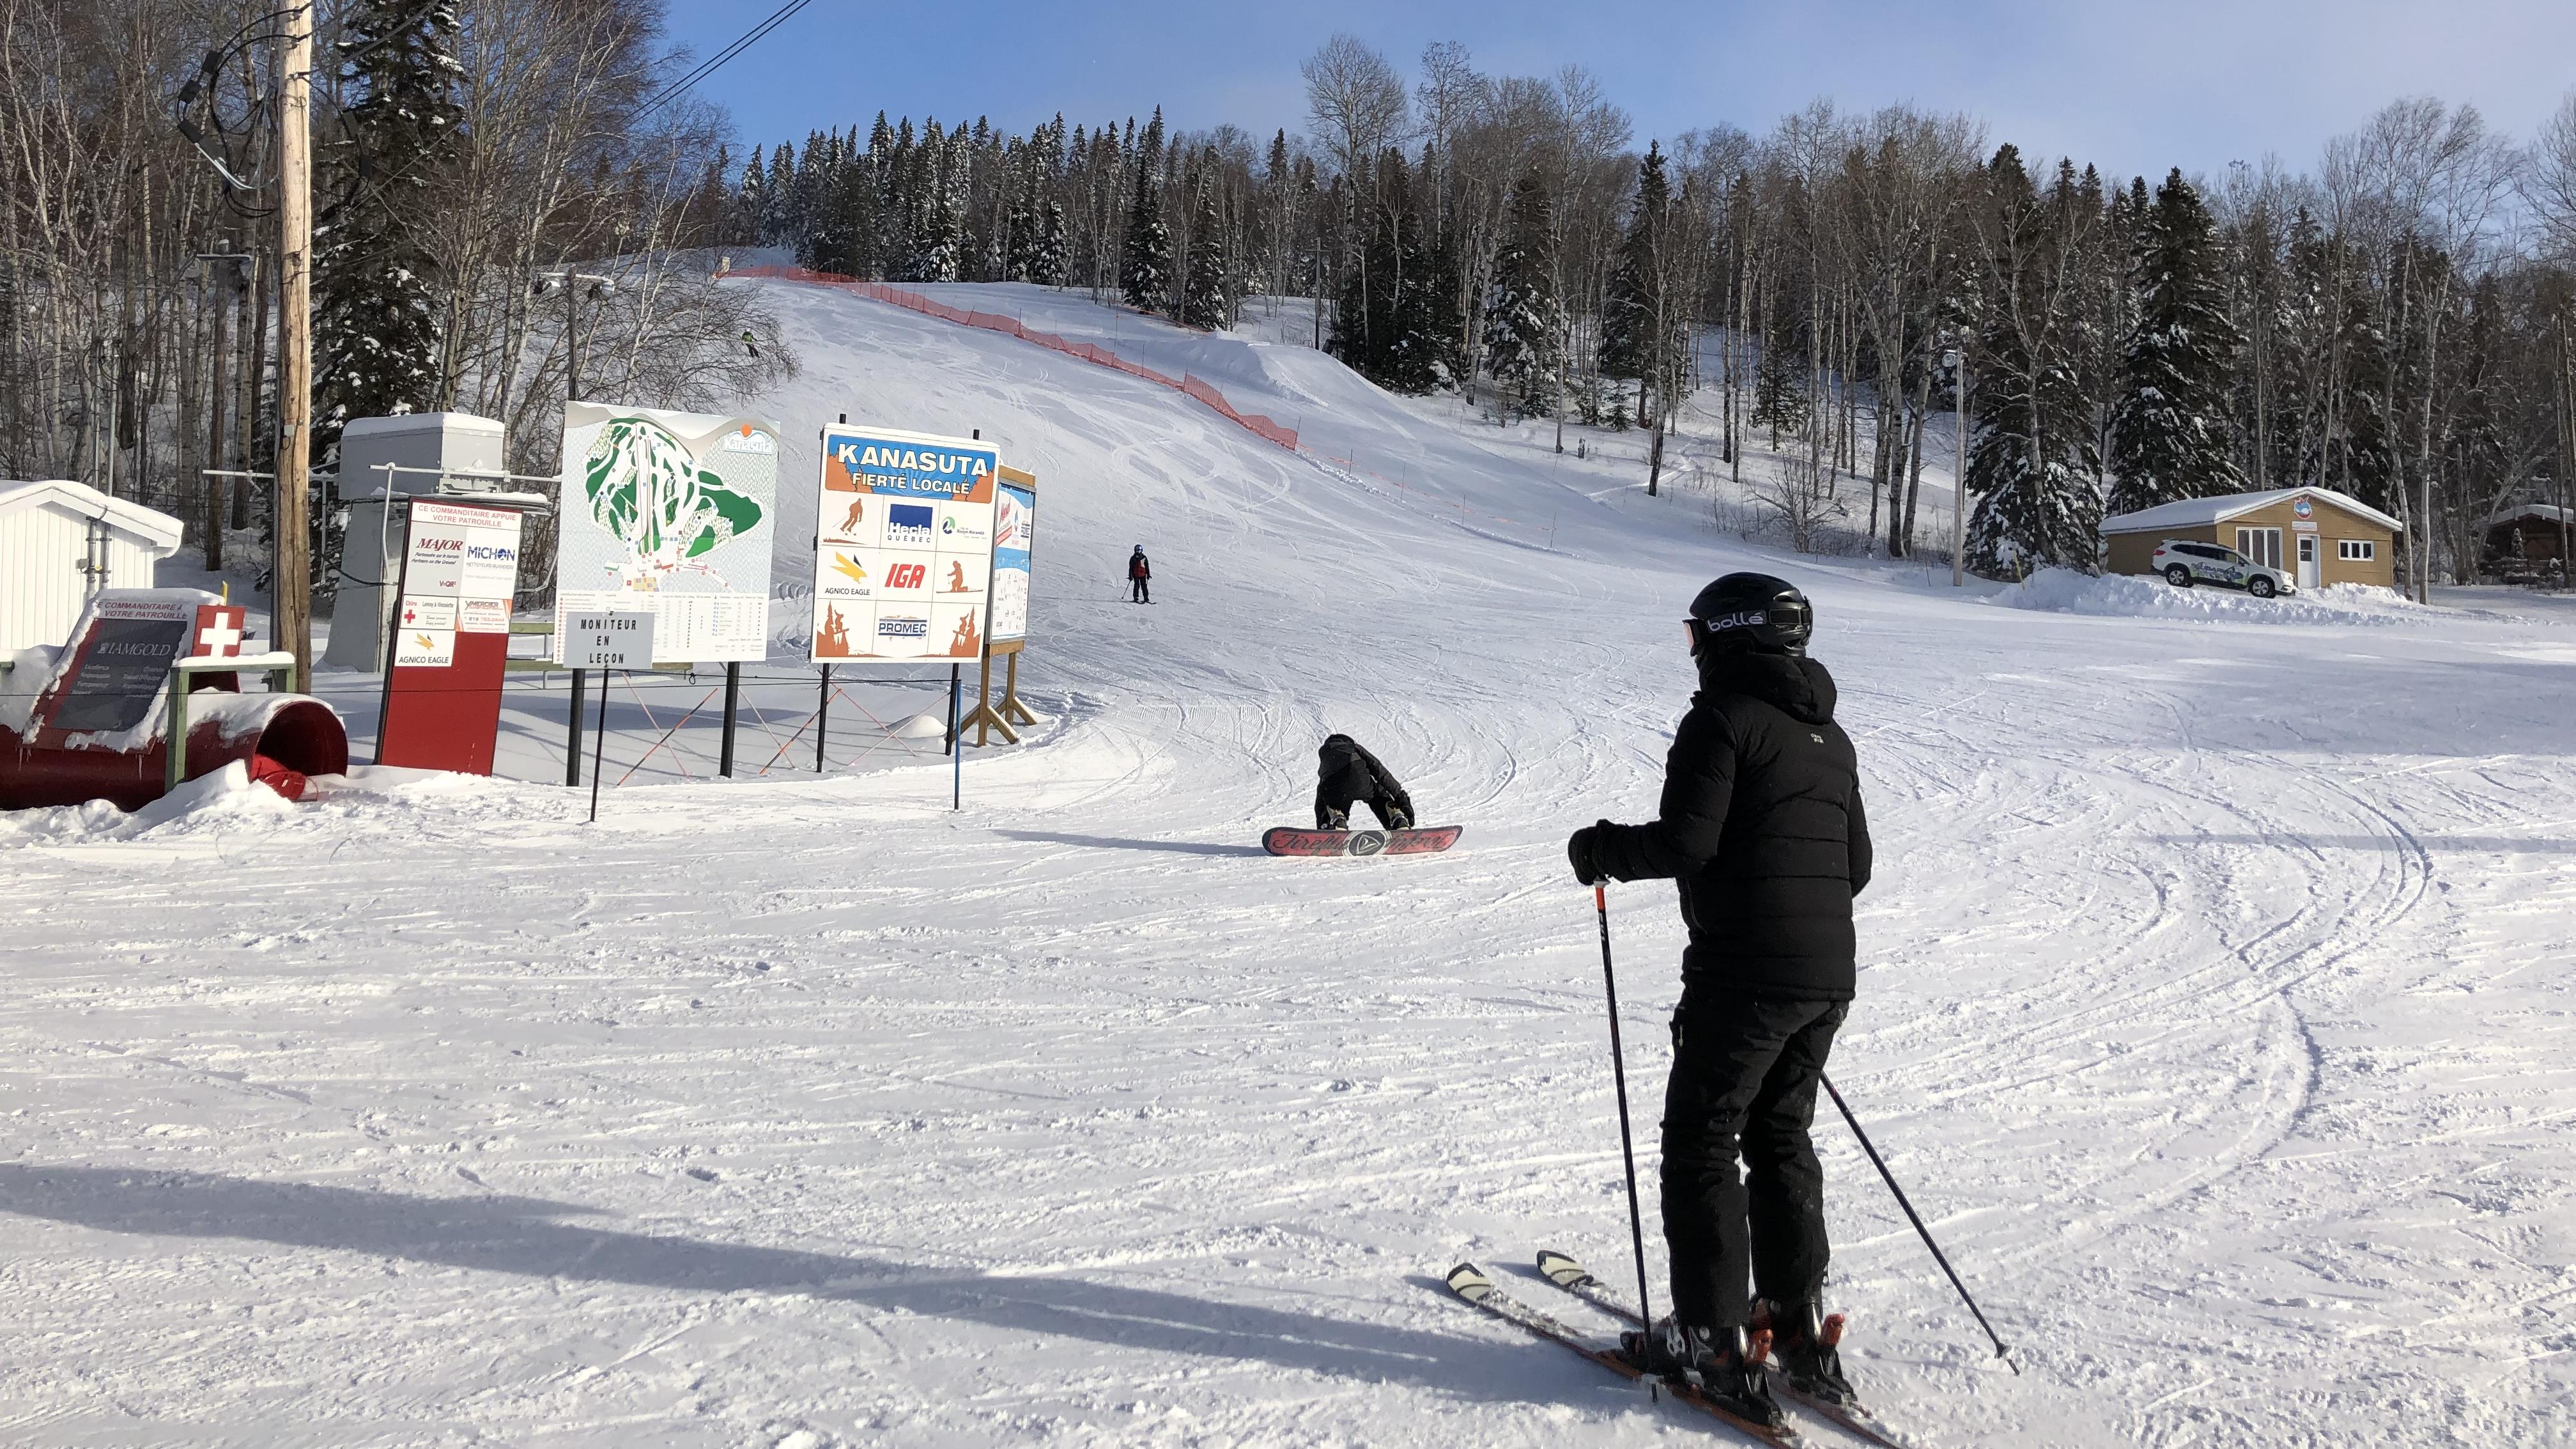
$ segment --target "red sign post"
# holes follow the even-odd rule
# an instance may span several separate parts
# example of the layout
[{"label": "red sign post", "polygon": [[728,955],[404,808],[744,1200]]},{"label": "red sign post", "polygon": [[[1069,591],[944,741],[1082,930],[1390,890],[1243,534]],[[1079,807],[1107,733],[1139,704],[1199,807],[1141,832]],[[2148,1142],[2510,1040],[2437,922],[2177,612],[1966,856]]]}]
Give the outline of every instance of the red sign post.
[{"label": "red sign post", "polygon": [[482,774],[492,771],[520,544],[521,514],[509,509],[415,498],[409,506],[399,594],[394,609],[376,763]]}]

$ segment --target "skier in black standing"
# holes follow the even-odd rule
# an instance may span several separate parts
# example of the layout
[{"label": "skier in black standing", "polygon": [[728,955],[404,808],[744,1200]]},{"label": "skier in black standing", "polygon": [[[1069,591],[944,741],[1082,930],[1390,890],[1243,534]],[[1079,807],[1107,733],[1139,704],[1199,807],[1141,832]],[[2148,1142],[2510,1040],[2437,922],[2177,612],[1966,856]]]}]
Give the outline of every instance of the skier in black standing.
[{"label": "skier in black standing", "polygon": [[1840,1404],[1854,1401],[1822,1316],[1821,1293],[1828,1257],[1821,1170],[1808,1135],[1828,1051],[1855,992],[1853,897],[1869,883],[1872,859],[1850,739],[1832,719],[1837,690],[1824,666],[1804,656],[1814,617],[1805,595],[1777,577],[1739,572],[1712,582],[1694,601],[1686,622],[1700,682],[1670,748],[1658,819],[1638,826],[1602,821],[1572,834],[1568,857],[1581,880],[1675,878],[1687,934],[1681,999],[1670,1024],[1675,1053],[1662,1122],[1662,1210],[1671,1261],[1673,1317],[1628,1340],[1628,1352],[1652,1373],[1694,1381],[1733,1413],[1774,1425],[1782,1421],[1747,1329],[1758,1313],[1768,1321],[1786,1378],[1800,1392]]},{"label": "skier in black standing", "polygon": [[1319,785],[1314,805],[1318,830],[1348,830],[1350,809],[1354,804],[1365,800],[1387,830],[1409,829],[1413,816],[1412,802],[1400,783],[1376,757],[1346,734],[1330,734],[1319,749]]},{"label": "skier in black standing", "polygon": [[1128,577],[1131,582],[1131,602],[1150,604],[1150,565],[1143,547],[1140,542],[1135,547],[1128,564]]}]

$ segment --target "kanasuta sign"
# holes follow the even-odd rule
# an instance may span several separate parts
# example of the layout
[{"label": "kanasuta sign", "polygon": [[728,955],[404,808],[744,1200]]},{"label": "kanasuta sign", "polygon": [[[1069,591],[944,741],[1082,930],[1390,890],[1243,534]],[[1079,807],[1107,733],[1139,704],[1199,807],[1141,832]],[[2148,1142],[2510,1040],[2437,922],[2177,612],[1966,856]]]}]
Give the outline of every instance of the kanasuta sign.
[{"label": "kanasuta sign", "polygon": [[818,663],[898,663],[979,658],[986,647],[994,557],[997,450],[981,441],[837,424],[824,430],[818,496],[812,661]]}]

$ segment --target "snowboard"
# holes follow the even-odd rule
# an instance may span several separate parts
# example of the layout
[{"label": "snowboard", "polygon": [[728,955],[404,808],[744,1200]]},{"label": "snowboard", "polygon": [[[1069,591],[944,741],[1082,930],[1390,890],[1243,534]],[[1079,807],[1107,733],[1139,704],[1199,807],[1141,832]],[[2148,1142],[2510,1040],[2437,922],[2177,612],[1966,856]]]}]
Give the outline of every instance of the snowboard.
[{"label": "snowboard", "polygon": [[1264,837],[1263,848],[1273,856],[1326,856],[1431,853],[1447,850],[1459,837],[1463,826],[1413,828],[1389,831],[1376,830],[1342,831],[1303,829],[1282,826],[1269,830]]}]

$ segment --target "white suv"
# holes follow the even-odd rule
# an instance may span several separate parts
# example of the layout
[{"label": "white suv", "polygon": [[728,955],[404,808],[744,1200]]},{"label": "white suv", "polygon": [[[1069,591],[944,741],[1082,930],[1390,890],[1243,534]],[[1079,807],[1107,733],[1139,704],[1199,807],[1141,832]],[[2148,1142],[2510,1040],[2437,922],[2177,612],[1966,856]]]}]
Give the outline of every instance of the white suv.
[{"label": "white suv", "polygon": [[2278,568],[2256,562],[2233,550],[2216,544],[2179,540],[2164,540],[2152,555],[2152,567],[2177,588],[2188,588],[2200,582],[2243,589],[2259,599],[2296,592],[2290,577]]}]

